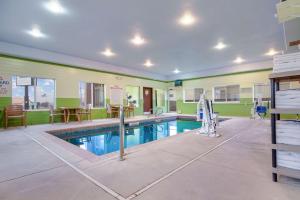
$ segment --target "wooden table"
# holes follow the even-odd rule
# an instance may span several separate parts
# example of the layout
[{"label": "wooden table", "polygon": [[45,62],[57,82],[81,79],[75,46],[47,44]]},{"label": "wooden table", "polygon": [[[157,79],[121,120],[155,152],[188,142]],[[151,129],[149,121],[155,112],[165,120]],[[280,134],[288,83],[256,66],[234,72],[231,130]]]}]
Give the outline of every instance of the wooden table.
[{"label": "wooden table", "polygon": [[62,107],[58,108],[61,109],[64,115],[64,122],[67,123],[69,122],[70,115],[76,116],[78,122],[79,121],[80,123],[80,116],[79,111],[80,113],[81,108],[77,107]]},{"label": "wooden table", "polygon": [[[120,106],[118,105],[112,105],[111,108],[113,116],[111,117],[115,117],[118,118],[119,116],[120,110]],[[130,113],[133,113],[133,117],[134,115],[134,107],[130,106],[124,106],[123,109],[124,109],[124,113],[126,117],[130,117]]]}]

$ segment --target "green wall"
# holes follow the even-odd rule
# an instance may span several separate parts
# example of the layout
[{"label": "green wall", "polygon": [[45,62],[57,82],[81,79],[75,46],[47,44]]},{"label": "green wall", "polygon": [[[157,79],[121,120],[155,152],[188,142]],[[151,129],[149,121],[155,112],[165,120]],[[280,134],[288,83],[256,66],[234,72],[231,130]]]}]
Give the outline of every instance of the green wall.
[{"label": "green wall", "polygon": [[[0,67],[1,75],[9,76],[20,75],[55,79],[56,83],[56,107],[78,107],[80,104],[78,89],[79,81],[82,81],[105,84],[106,88],[106,103],[109,103],[110,86],[118,86],[125,89],[128,86],[138,86],[140,89],[140,98],[139,105],[135,110],[135,115],[143,115],[143,87],[152,87],[154,95],[156,89],[164,91],[174,86],[174,82],[169,82],[159,81],[142,78],[110,73],[101,72],[68,66],[63,66],[54,63],[40,62],[31,60],[12,58],[0,55]],[[206,90],[208,98],[212,99],[212,95],[213,87],[220,86],[239,84],[241,89],[251,89],[255,83],[269,83],[268,75],[272,72],[269,68],[268,70],[213,76],[215,77],[205,77],[192,79],[183,81],[183,87],[176,88],[177,104],[177,112],[187,114],[196,114],[197,103],[183,103],[183,88],[202,88]],[[252,100],[252,91],[240,94],[241,99],[239,103],[214,103],[214,110],[224,116],[250,116],[250,111],[253,105]],[[28,124],[37,124],[48,123],[49,111],[28,111]],[[106,118],[106,108],[92,109],[92,119]],[[5,106],[11,103],[11,90],[7,97],[0,97],[0,111]],[[167,101],[163,109],[167,112],[168,103]],[[3,111],[0,117],[1,126],[3,121]],[[153,107],[155,108],[155,98],[153,95]],[[124,99],[126,98],[124,94]]]},{"label": "green wall", "polygon": [[3,123],[4,114],[3,110],[5,107],[6,106],[10,104],[11,104],[12,99],[10,98],[12,97],[0,97],[0,126],[1,128],[4,124]]},{"label": "green wall", "polygon": [[79,107],[80,105],[80,99],[78,98],[56,98],[56,106],[57,108],[62,107]]},{"label": "green wall", "polygon": [[[48,123],[49,121],[49,111],[29,111],[25,114],[27,114],[27,123],[28,125],[39,124]],[[10,105],[12,101],[11,98],[12,97],[0,97],[0,112],[1,110],[0,117],[0,127],[3,127],[4,125],[4,114],[3,110],[5,106]],[[9,125],[14,126],[20,125],[20,120],[14,119],[10,120],[9,121]]]},{"label": "green wall", "polygon": [[[248,116],[250,117],[251,108],[253,107],[252,99],[246,98],[242,98],[239,103],[214,103],[213,105],[214,107],[214,111],[219,113],[222,116]],[[197,107],[197,103],[183,103],[183,100],[178,100],[177,103],[177,111],[185,114],[196,114]]]},{"label": "green wall", "polygon": [[[167,90],[167,82],[155,80],[149,78],[139,77],[117,73],[112,73],[86,69],[74,66],[63,65],[49,62],[46,62],[0,55],[0,75],[10,80],[12,76],[27,76],[54,79],[56,84],[56,107],[77,107],[80,105],[79,92],[79,83],[80,81],[104,84],[105,85],[106,103],[110,103],[110,88],[116,86],[120,87],[124,89],[128,86],[135,86],[140,88],[140,98],[139,105],[135,110],[135,115],[139,115],[143,114],[143,104],[142,93],[143,87],[149,87],[155,89]],[[27,120],[28,124],[39,124],[48,123],[49,119],[49,111],[44,110],[27,111]],[[3,108],[11,103],[12,86],[10,82],[9,90],[5,97],[0,97],[0,126],[3,126]],[[106,108],[96,108],[92,110],[92,118],[95,119],[106,118]],[[17,121],[11,120],[10,124],[13,125],[18,123]],[[60,121],[60,119],[56,119],[55,121]],[[123,99],[126,98],[124,93]]]}]

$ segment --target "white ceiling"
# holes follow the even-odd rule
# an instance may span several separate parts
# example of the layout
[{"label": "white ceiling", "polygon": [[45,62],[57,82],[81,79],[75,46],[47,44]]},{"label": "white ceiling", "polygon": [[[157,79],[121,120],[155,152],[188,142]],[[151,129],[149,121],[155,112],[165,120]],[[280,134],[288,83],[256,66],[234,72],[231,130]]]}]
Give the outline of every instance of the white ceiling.
[{"label": "white ceiling", "polygon": [[[152,78],[167,79],[172,80],[178,77],[188,77],[183,74],[189,74],[189,78],[204,71],[232,68],[235,57],[239,55],[246,59],[248,63],[270,60],[271,58],[264,55],[267,50],[271,48],[282,50],[284,46],[282,27],[274,16],[276,12],[275,6],[278,0],[170,0],[60,0],[61,4],[67,9],[68,13],[64,15],[55,15],[44,9],[43,4],[46,0],[0,0],[0,41],[4,44],[13,44],[24,48],[29,47],[45,53],[50,52],[58,55],[90,61],[92,65],[96,63],[107,63],[101,68],[108,71],[115,71],[129,73],[134,73]],[[176,21],[185,10],[191,10],[198,19],[197,23],[191,27],[180,27]],[[29,36],[25,31],[31,28],[36,23],[48,37],[39,39]],[[132,45],[129,41],[136,32],[141,33],[148,41],[146,45],[139,47]],[[0,52],[26,56],[26,49],[21,53],[16,50],[9,49],[8,46],[2,46]],[[106,47],[110,47],[118,56],[107,58],[100,54]],[[213,48],[220,39],[230,46],[222,51],[217,51]],[[156,65],[148,69],[143,64],[148,57]],[[171,73],[177,67],[182,73],[176,76]]]}]

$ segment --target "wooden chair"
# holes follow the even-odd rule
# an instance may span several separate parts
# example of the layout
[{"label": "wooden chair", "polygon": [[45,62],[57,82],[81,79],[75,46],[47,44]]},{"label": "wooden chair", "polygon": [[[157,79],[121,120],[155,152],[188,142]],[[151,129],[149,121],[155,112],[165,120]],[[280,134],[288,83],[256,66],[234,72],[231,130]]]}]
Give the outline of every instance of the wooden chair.
[{"label": "wooden chair", "polygon": [[111,118],[112,116],[112,110],[110,105],[108,104],[107,103],[106,108],[107,118]]},{"label": "wooden chair", "polygon": [[118,106],[112,106],[111,109],[113,119],[114,118],[118,118],[119,117],[120,107]]},{"label": "wooden chair", "polygon": [[81,110],[80,110],[79,114],[81,115],[79,116],[85,115],[87,118],[87,120],[92,120],[92,111],[91,113],[92,108],[92,104],[87,104],[86,108]]},{"label": "wooden chair", "polygon": [[63,114],[61,110],[54,109],[53,105],[50,105],[49,108],[49,121],[52,125],[54,123],[54,119],[57,115],[58,116],[64,117],[64,121],[66,121],[65,117],[64,116],[64,112]]},{"label": "wooden chair", "polygon": [[134,112],[135,106],[132,104],[130,104],[128,108],[128,115],[130,118],[132,112],[132,116],[134,116]]},{"label": "wooden chair", "polygon": [[4,127],[6,128],[8,127],[8,123],[9,119],[20,119],[22,123],[23,126],[27,127],[26,116],[26,111],[24,110],[22,105],[19,105],[14,104],[7,106],[4,110],[4,119],[5,123]]},{"label": "wooden chair", "polygon": [[106,110],[107,114],[107,118],[115,118],[119,116],[119,109],[118,107],[112,106],[108,104],[107,103]]}]

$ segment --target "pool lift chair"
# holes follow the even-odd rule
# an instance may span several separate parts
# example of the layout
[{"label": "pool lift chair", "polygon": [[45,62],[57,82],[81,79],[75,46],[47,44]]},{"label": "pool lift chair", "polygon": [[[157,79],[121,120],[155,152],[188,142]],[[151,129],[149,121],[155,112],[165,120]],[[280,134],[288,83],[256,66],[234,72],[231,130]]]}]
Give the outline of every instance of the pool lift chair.
[{"label": "pool lift chair", "polygon": [[251,110],[251,117],[252,119],[256,119],[258,116],[260,119],[264,119],[266,117],[268,108],[269,106],[269,101],[267,106],[263,105],[263,102],[261,97],[257,97],[259,98],[255,99],[254,104]]},{"label": "pool lift chair", "polygon": [[219,135],[216,131],[216,127],[218,126],[218,116],[213,110],[212,101],[207,99],[206,99],[205,95],[205,91],[204,91],[200,98],[200,99],[197,105],[197,121],[202,121],[202,126],[198,131],[199,134],[202,134],[211,137],[220,137],[220,133]]}]

